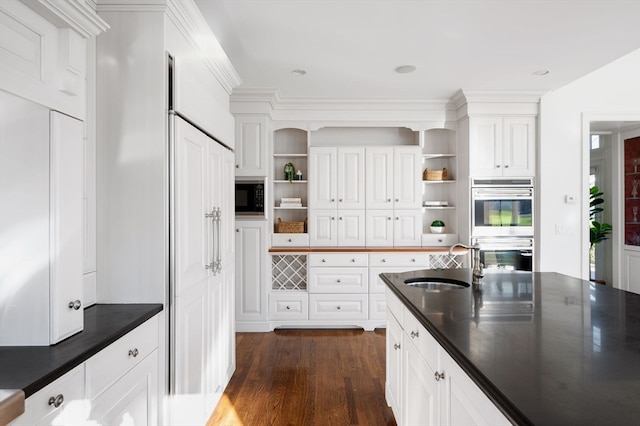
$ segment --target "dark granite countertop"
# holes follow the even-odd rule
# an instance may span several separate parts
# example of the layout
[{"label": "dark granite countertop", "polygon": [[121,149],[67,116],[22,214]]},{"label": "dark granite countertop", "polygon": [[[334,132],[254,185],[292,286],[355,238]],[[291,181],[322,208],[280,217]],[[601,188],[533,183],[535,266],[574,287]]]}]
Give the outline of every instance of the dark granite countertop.
[{"label": "dark granite countertop", "polygon": [[52,346],[0,346],[0,389],[23,389],[26,398],[55,380],[149,319],[163,310],[162,304],[97,304],[84,310],[84,330]]},{"label": "dark granite countertop", "polygon": [[405,285],[404,279],[428,276],[447,277],[471,283],[471,270],[430,270],[381,274],[382,279],[407,307],[510,420],[516,424],[557,425],[636,425],[640,416],[640,295],[592,283],[557,273],[500,272],[485,274],[482,293],[469,289],[431,292]]}]

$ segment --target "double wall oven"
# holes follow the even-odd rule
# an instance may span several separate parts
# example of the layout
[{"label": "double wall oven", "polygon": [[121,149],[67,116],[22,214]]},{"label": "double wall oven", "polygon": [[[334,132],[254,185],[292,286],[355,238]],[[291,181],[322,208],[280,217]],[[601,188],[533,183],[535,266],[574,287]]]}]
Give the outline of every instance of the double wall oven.
[{"label": "double wall oven", "polygon": [[534,245],[534,185],[533,178],[517,178],[509,179],[487,178],[472,178],[471,193],[472,202],[471,211],[471,234],[473,242],[477,242],[481,245],[480,257],[485,269],[517,270],[532,271],[532,265]]}]

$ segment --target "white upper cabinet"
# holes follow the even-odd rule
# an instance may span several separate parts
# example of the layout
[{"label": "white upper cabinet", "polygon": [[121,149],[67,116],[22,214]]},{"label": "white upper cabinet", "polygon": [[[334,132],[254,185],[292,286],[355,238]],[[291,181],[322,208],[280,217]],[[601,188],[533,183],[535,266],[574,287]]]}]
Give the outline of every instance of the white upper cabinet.
[{"label": "white upper cabinet", "polygon": [[309,207],[317,209],[365,209],[365,204],[364,190],[365,186],[365,147],[311,147],[309,161]]},{"label": "white upper cabinet", "polygon": [[367,209],[402,209],[421,208],[421,159],[419,146],[404,146],[400,147],[366,147],[366,203]]},{"label": "white upper cabinet", "polygon": [[269,144],[270,126],[266,116],[255,115],[236,115],[236,131],[235,172],[236,176],[267,176],[268,172],[267,165],[267,155]]},{"label": "white upper cabinet", "polygon": [[535,117],[470,117],[469,149],[470,165],[470,175],[474,177],[496,177],[535,176],[535,146],[536,132],[535,127],[536,121]]}]

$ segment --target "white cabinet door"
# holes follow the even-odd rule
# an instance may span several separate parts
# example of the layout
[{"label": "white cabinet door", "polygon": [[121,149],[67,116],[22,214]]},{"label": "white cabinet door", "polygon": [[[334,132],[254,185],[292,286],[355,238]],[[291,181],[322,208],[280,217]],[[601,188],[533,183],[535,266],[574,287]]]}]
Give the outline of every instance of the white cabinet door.
[{"label": "white cabinet door", "polygon": [[502,119],[499,117],[471,117],[470,120],[469,150],[470,172],[471,176],[502,176]]},{"label": "white cabinet door", "polygon": [[393,210],[371,210],[367,209],[366,214],[366,237],[365,242],[366,246],[375,247],[392,247],[394,243],[393,234],[394,222]]},{"label": "white cabinet door", "polygon": [[51,330],[51,344],[57,343],[83,329],[83,269],[82,228],[83,197],[84,131],[82,122],[63,114],[52,111],[50,117],[51,121],[50,154],[50,249],[51,256],[50,275]]},{"label": "white cabinet door", "polygon": [[311,147],[309,150],[309,209],[337,209],[337,178],[337,149],[332,147]]},{"label": "white cabinet door", "polygon": [[266,290],[267,246],[266,240],[267,236],[267,223],[263,221],[236,221],[236,283],[235,287],[236,317],[236,321],[263,321],[267,319],[267,294]]},{"label": "white cabinet door", "polygon": [[422,241],[422,210],[394,210],[394,217],[393,221],[394,225],[394,230],[393,234],[394,246],[420,246]]},{"label": "white cabinet door", "polygon": [[395,418],[398,425],[404,424],[400,407],[401,398],[402,358],[402,330],[396,318],[387,310],[386,347],[386,381],[385,396],[388,404],[392,409]]},{"label": "white cabinet door", "polygon": [[309,225],[308,225],[310,245],[313,246],[337,246],[338,242],[337,227],[337,212],[334,210],[321,210],[313,209],[309,211]]},{"label": "white cabinet door", "polygon": [[366,173],[366,209],[376,209],[380,210],[393,208],[393,193],[394,189],[393,180],[393,147],[366,147]]},{"label": "white cabinet door", "polygon": [[503,147],[502,154],[503,168],[502,166],[503,176],[535,176],[535,157],[536,119],[533,117],[509,117],[503,119]]},{"label": "white cabinet door", "polygon": [[338,246],[351,246],[360,247],[365,245],[365,210],[339,210],[337,213],[337,226]]},{"label": "white cabinet door", "polygon": [[337,149],[337,187],[338,209],[365,209],[365,147],[341,147]]},{"label": "white cabinet door", "polygon": [[235,176],[267,176],[267,160],[269,127],[267,117],[259,115],[246,115],[240,114],[236,116],[235,130],[236,136],[235,167]]},{"label": "white cabinet door", "polygon": [[406,147],[394,147],[393,152],[393,203],[394,209],[421,209],[422,191],[420,146],[408,146]]},{"label": "white cabinet door", "polygon": [[435,371],[422,357],[407,335],[403,333],[402,346],[403,357],[402,364],[403,371],[402,406],[402,412],[401,416],[404,425],[436,425],[440,424],[440,398],[438,382],[434,379]]}]

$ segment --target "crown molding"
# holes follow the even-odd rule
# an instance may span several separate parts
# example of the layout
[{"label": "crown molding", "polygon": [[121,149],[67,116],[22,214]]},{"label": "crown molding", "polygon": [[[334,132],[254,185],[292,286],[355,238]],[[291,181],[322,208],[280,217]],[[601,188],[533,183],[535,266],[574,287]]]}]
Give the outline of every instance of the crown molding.
[{"label": "crown molding", "polygon": [[93,37],[107,30],[109,26],[104,20],[97,15],[95,5],[92,1],[80,0],[34,0],[30,1],[22,0],[24,4],[61,27],[67,27],[74,30],[85,38]]},{"label": "crown molding", "polygon": [[229,95],[242,81],[225,52],[203,17],[199,9],[193,0],[97,0],[97,11],[102,12],[161,12],[166,13],[168,17],[175,25],[188,42],[199,50],[203,56],[203,61],[209,70]]}]

